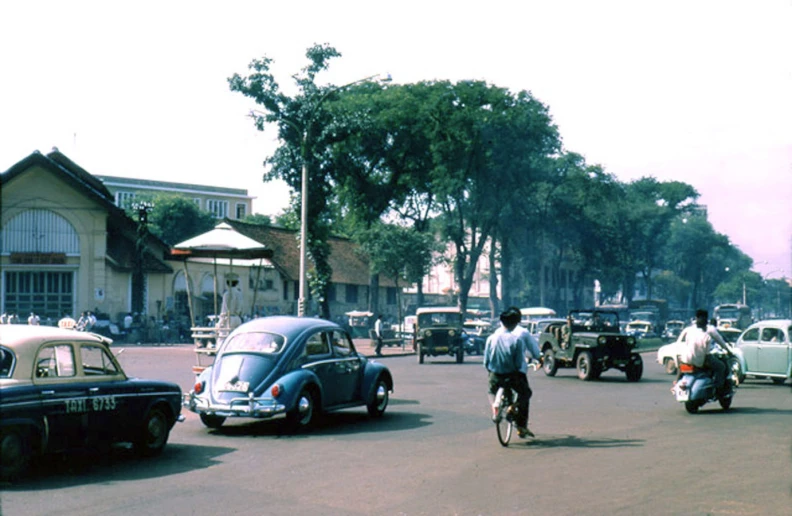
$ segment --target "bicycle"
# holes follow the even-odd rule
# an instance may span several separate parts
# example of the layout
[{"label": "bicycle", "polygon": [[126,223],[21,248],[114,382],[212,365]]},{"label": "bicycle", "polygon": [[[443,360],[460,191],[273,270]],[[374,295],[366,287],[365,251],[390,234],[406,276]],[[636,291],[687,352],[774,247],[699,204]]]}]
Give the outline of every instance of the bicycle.
[{"label": "bicycle", "polygon": [[[498,388],[493,405],[497,410],[494,421],[499,442],[504,447],[508,447],[515,425],[515,421],[517,413],[517,395],[509,385],[510,380],[506,379],[504,385]],[[528,369],[536,371],[540,365],[540,361],[528,361]]]}]

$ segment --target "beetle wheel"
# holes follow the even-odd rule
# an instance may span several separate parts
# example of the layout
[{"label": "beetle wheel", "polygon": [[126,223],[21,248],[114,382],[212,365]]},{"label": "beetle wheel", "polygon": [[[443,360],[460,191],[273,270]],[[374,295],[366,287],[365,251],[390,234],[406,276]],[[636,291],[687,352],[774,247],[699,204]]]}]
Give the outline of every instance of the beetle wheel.
[{"label": "beetle wheel", "polygon": [[292,430],[297,430],[309,427],[313,420],[315,405],[312,393],[308,389],[304,388],[300,393],[297,399],[294,409],[287,413],[287,420],[288,424]]},{"label": "beetle wheel", "polygon": [[376,383],[374,393],[372,398],[367,405],[367,409],[370,416],[375,417],[381,417],[384,413],[388,405],[389,399],[389,393],[387,383],[381,378],[379,378]]},{"label": "beetle wheel", "polygon": [[30,459],[30,451],[29,444],[25,436],[17,430],[11,428],[0,431],[0,477],[3,481],[12,480],[18,477],[27,469]]},{"label": "beetle wheel", "polygon": [[168,417],[163,409],[159,407],[153,407],[146,416],[142,425],[138,439],[134,444],[137,451],[144,456],[153,456],[162,452],[167,442],[170,429]]},{"label": "beetle wheel", "polygon": [[200,418],[201,422],[207,427],[211,429],[218,429],[222,426],[226,419],[226,417],[219,416],[211,414],[201,413]]}]

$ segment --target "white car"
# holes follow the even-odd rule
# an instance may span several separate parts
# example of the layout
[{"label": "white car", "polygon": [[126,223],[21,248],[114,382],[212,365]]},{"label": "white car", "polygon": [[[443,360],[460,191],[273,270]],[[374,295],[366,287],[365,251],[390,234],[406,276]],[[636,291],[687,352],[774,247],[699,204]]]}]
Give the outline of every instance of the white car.
[{"label": "white car", "polygon": [[[686,344],[686,338],[688,331],[692,326],[690,326],[682,330],[676,341],[665,345],[659,348],[657,354],[657,363],[663,365],[667,374],[676,374],[678,366],[677,361],[677,356],[681,354]],[[727,343],[734,345],[742,332],[738,329],[726,328],[718,328],[718,331]],[[743,363],[740,350],[736,349],[734,354],[737,354],[741,364]],[[740,381],[744,378],[741,371],[737,374],[741,376]]]}]

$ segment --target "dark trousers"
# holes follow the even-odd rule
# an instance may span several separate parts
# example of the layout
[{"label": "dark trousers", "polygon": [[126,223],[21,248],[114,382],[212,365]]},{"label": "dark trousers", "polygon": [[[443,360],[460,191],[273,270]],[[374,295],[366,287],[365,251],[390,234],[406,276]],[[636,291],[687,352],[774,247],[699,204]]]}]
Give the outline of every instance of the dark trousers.
[{"label": "dark trousers", "polygon": [[709,353],[705,359],[704,368],[713,371],[713,378],[716,388],[722,388],[727,374],[727,365],[718,357]]},{"label": "dark trousers", "polygon": [[527,427],[529,416],[530,399],[532,395],[532,391],[529,386],[526,373],[518,372],[507,374],[501,374],[489,372],[489,391],[491,395],[495,395],[499,387],[510,387],[517,395],[517,408],[518,412],[515,418],[515,423],[520,427]]},{"label": "dark trousers", "polygon": [[381,354],[381,350],[383,346],[383,340],[381,337],[377,337],[377,342],[375,350],[375,352],[378,356],[379,355]]}]

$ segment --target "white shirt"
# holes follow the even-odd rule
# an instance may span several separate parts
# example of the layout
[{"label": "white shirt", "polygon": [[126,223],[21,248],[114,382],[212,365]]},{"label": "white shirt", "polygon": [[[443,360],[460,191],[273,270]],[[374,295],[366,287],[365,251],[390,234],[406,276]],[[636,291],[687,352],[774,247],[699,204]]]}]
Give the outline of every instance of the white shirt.
[{"label": "white shirt", "polygon": [[728,346],[714,327],[710,325],[705,329],[695,326],[687,330],[686,345],[680,356],[682,362],[699,367],[703,366],[707,355],[712,349],[715,342],[724,347]]},{"label": "white shirt", "polygon": [[382,320],[381,319],[377,319],[375,323],[375,333],[378,338],[382,336],[381,331],[382,324]]}]

